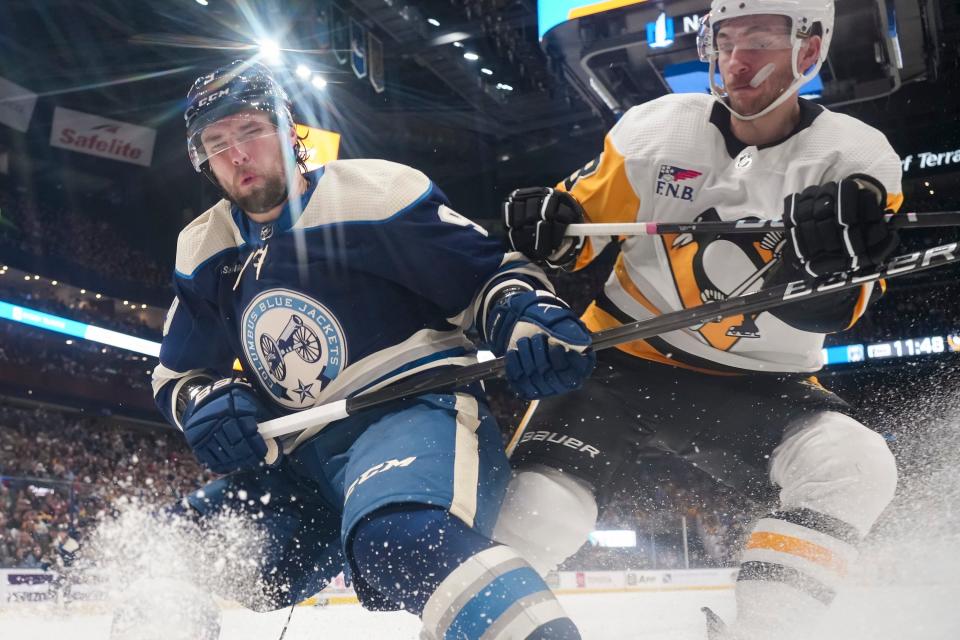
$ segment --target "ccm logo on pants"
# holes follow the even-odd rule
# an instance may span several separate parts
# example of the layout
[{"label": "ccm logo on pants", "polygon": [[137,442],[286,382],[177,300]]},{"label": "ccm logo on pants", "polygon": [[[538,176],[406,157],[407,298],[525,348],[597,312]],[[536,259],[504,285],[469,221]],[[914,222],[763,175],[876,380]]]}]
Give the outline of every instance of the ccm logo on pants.
[{"label": "ccm logo on pants", "polygon": [[416,456],[411,456],[402,460],[392,459],[374,466],[367,470],[351,483],[346,493],[344,500],[346,502],[356,487],[372,477],[389,469],[406,467],[416,460]]},{"label": "ccm logo on pants", "polygon": [[547,431],[532,431],[524,434],[517,445],[532,441],[545,441],[571,448],[582,452],[589,453],[592,459],[601,452],[597,448],[586,444],[578,439]]}]

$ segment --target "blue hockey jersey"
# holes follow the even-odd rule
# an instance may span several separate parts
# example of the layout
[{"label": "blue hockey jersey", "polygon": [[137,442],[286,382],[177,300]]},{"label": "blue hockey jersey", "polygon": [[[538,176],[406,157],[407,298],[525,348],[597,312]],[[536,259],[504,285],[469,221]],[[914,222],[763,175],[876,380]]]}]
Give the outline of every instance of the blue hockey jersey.
[{"label": "blue hockey jersey", "polygon": [[[192,378],[229,376],[234,358],[281,413],[297,411],[371,390],[431,368],[475,363],[475,345],[466,335],[479,329],[480,339],[487,306],[501,288],[518,281],[531,288],[551,288],[542,271],[517,253],[505,253],[499,241],[489,238],[485,230],[451,210],[443,193],[421,172],[399,164],[375,160],[338,160],[306,175],[309,187],[301,198],[288,202],[278,220],[258,225],[224,199],[183,229],[178,240],[174,286],[176,296],[166,319],[159,363],[153,374],[154,398],[167,419],[178,427],[176,405],[179,389]],[[283,442],[287,453],[316,432],[310,430]]]}]

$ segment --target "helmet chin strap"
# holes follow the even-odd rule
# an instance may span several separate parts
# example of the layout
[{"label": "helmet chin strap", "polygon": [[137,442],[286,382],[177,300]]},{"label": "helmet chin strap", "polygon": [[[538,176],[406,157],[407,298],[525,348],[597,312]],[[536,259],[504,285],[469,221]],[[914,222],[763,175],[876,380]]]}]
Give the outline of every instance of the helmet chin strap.
[{"label": "helmet chin strap", "polygon": [[[732,108],[728,102],[726,92],[716,84],[716,56],[711,56],[709,64],[709,79],[711,92],[716,99],[728,109],[733,117],[743,121],[750,121],[758,119],[773,111],[786,101],[789,97],[798,92],[801,87],[815,77],[821,66],[820,61],[806,74],[799,73],[798,64],[802,41],[798,38],[794,38],[792,49],[792,68],[794,79],[790,86],[765,108],[756,114],[750,115],[743,115]],[[768,79],[775,69],[774,63],[769,63],[759,70],[750,81],[750,85],[755,88],[759,86]]]}]

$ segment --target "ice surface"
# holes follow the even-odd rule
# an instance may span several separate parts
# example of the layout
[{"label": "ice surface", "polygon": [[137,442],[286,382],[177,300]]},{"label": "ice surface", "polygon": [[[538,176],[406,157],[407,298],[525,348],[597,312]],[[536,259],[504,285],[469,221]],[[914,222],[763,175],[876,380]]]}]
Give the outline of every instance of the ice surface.
[{"label": "ice surface", "polygon": [[[581,629],[585,640],[705,640],[705,633],[700,606],[709,606],[726,618],[732,617],[734,607],[733,591],[725,590],[652,593],[627,593],[562,595],[560,600]],[[935,587],[855,588],[838,599],[822,634],[816,636],[817,640],[956,640],[960,635],[960,611],[957,588]],[[420,622],[413,616],[403,613],[369,613],[354,605],[336,605],[324,608],[299,607],[292,618],[285,640],[335,640],[339,638],[389,640],[417,640]],[[110,619],[105,615],[52,613],[45,605],[17,605],[0,613],[0,637],[21,640],[106,640]],[[230,608],[224,614],[223,640],[277,640],[288,611],[260,614]]]}]

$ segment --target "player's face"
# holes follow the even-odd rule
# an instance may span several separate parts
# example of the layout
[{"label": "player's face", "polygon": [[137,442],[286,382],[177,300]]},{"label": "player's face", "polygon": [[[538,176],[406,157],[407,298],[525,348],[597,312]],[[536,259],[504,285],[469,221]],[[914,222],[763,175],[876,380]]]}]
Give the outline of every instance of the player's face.
[{"label": "player's face", "polygon": [[[732,110],[744,115],[753,115],[762,111],[790,87],[794,80],[792,65],[792,49],[790,39],[791,21],[784,16],[770,15],[757,15],[730,19],[719,23],[714,39],[719,52],[718,66]],[[812,36],[802,43],[798,65],[801,72],[810,67],[819,55],[820,37]],[[761,82],[750,82],[765,77]],[[766,69],[772,65],[768,76]]]},{"label": "player's face", "polygon": [[206,127],[201,134],[201,141],[209,157],[210,169],[230,200],[247,213],[264,213],[278,206],[286,198],[286,180],[283,168],[282,146],[283,142],[281,134],[267,115],[257,112],[249,112],[222,119]]}]

